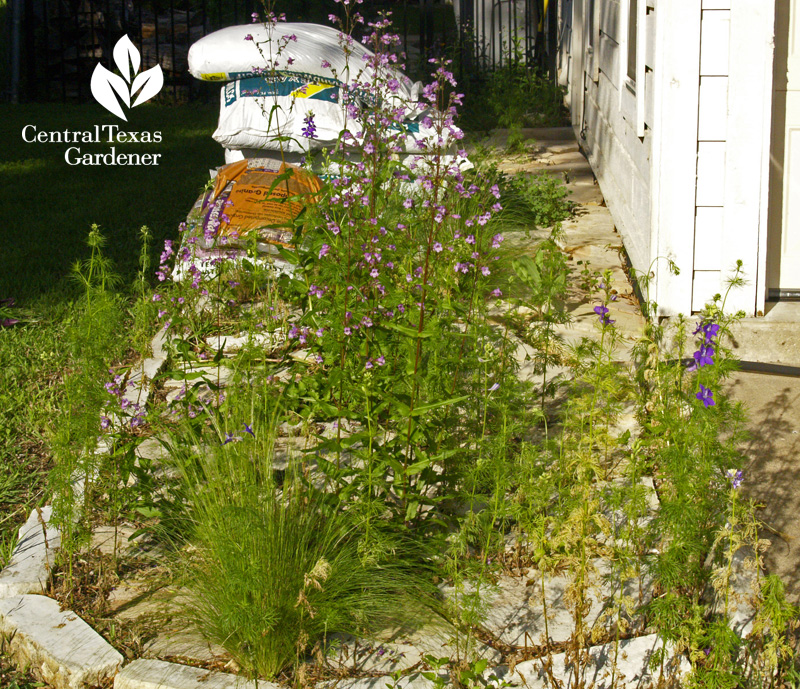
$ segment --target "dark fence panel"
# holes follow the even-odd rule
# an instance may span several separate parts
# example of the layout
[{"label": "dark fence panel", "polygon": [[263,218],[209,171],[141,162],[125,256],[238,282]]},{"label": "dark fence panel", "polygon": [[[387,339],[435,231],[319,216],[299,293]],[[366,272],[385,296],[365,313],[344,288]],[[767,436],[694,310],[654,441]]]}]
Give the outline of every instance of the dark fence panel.
[{"label": "dark fence panel", "polygon": [[[39,101],[87,101],[92,70],[98,62],[113,70],[112,50],[118,39],[127,34],[140,51],[143,70],[160,63],[165,77],[165,86],[160,97],[182,101],[215,98],[219,87],[194,81],[187,72],[188,46],[206,34],[226,26],[249,22],[252,13],[262,7],[256,0],[25,0],[22,21],[22,40],[20,100]],[[489,70],[516,54],[529,64],[539,58],[535,48],[541,44],[543,0],[454,0],[455,6],[440,0],[366,0],[356,8],[371,22],[382,12],[391,12],[395,30],[400,34],[406,58],[406,70],[413,78],[424,78],[430,70],[429,57],[453,58],[459,78],[469,78],[477,71]],[[342,8],[331,0],[285,0],[276,4],[276,11],[285,13],[288,21],[302,21],[329,24],[328,15]]]}]

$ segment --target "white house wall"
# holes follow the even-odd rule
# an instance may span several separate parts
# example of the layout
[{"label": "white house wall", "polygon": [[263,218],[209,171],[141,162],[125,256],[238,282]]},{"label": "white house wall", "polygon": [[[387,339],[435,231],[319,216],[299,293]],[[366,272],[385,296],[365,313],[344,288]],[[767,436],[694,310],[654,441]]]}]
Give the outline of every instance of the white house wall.
[{"label": "white house wall", "polygon": [[701,33],[698,116],[697,179],[694,238],[693,282],[691,309],[698,312],[713,295],[723,292],[722,277],[722,253],[724,230],[725,177],[726,171],[730,36],[730,0],[703,0],[701,12]]},{"label": "white house wall", "polygon": [[[658,303],[661,316],[698,310],[724,288],[736,260],[743,260],[747,286],[730,294],[726,306],[753,314],[763,309],[769,138],[774,0],[639,0],[638,71],[635,85],[627,79],[628,19],[629,0],[596,0],[594,47],[590,50],[585,32],[579,31],[592,0],[573,0],[570,90],[573,124],[583,144],[635,269],[645,273],[655,264],[656,284],[648,296]],[[672,259],[682,272],[678,276],[671,274],[664,258]]]},{"label": "white house wall", "polygon": [[[580,78],[571,80],[578,91],[571,94],[574,123],[608,205],[623,239],[634,268],[646,272],[650,262],[650,183],[651,131],[647,128],[642,137],[637,136],[637,104],[635,92],[626,84],[627,78],[624,71],[627,64],[623,43],[627,35],[627,23],[623,28],[621,18],[627,8],[627,0],[596,0],[594,24],[597,28],[592,52],[586,57],[581,95]],[[648,69],[644,83],[635,87],[645,89],[645,123],[653,111],[652,97],[648,97],[646,86],[653,65],[645,65]],[[579,31],[573,26],[572,46],[576,45]]]}]

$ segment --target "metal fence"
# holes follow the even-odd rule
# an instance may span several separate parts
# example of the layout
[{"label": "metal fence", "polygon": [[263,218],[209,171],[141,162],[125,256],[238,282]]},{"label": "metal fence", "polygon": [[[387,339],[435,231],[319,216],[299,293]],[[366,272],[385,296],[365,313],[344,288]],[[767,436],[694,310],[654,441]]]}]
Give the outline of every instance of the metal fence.
[{"label": "metal fence", "polygon": [[[112,70],[112,49],[118,39],[127,34],[140,51],[143,70],[160,63],[165,77],[164,97],[186,102],[215,97],[216,89],[192,79],[187,72],[188,46],[203,36],[225,26],[249,22],[252,13],[261,9],[261,3],[257,0],[9,0],[6,19],[11,73],[5,95],[27,101],[84,101],[89,99],[89,85],[92,71],[98,62]],[[358,8],[369,22],[382,11],[391,11],[407,57],[406,67],[411,76],[420,77],[427,71],[427,58],[443,55],[453,58],[462,78],[497,65],[515,55],[529,63],[541,57],[544,0],[365,0]],[[328,23],[328,14],[342,7],[329,0],[285,0],[283,10],[288,20]],[[18,31],[16,48],[12,32]]]}]

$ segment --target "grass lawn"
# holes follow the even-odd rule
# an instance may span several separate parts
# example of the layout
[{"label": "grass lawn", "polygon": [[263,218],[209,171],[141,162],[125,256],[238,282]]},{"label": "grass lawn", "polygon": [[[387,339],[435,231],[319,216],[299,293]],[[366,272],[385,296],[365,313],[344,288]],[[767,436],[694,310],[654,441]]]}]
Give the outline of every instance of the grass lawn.
[{"label": "grass lawn", "polygon": [[[211,139],[218,111],[215,105],[166,107],[146,104],[131,111],[127,125],[97,105],[33,104],[14,106],[3,103],[0,107],[0,135],[4,144],[0,156],[0,217],[4,218],[0,231],[4,269],[0,275],[0,298],[14,297],[18,303],[28,303],[46,293],[65,294],[64,280],[73,262],[89,255],[84,240],[91,224],[97,223],[108,240],[107,255],[113,260],[126,283],[135,275],[138,253],[138,229],[147,224],[154,234],[156,252],[165,238],[177,236],[177,228],[208,177],[208,169],[223,164],[222,148]],[[119,124],[124,130],[162,132],[161,144],[114,144],[118,152],[162,153],[159,166],[70,166],[63,157],[68,146],[79,145],[82,153],[108,153],[111,144],[26,143],[21,136],[23,126],[35,125],[38,131],[93,131],[94,125]]]},{"label": "grass lawn", "polygon": [[[23,321],[15,326],[0,329],[0,564],[5,564],[20,524],[26,519],[32,505],[44,502],[44,484],[51,463],[48,446],[62,393],[61,382],[72,364],[65,334],[74,312],[71,306],[79,291],[68,278],[72,264],[90,255],[85,242],[91,223],[97,223],[108,241],[105,252],[112,260],[126,285],[135,277],[139,252],[139,227],[148,224],[154,236],[152,252],[156,257],[166,237],[177,237],[177,229],[208,177],[208,170],[223,163],[222,149],[210,138],[216,122],[216,106],[142,106],[132,111],[127,126],[96,105],[1,105],[0,110],[0,134],[3,144],[0,156],[0,218],[0,255],[4,261],[0,277],[0,299],[14,298],[17,304],[6,313]],[[160,165],[147,167],[69,166],[63,157],[70,143],[25,143],[20,132],[28,124],[36,125],[37,131],[92,130],[95,124],[118,124],[131,131],[162,132],[161,144],[115,144],[118,152],[162,153]],[[106,153],[110,144],[78,144],[84,152]]]}]

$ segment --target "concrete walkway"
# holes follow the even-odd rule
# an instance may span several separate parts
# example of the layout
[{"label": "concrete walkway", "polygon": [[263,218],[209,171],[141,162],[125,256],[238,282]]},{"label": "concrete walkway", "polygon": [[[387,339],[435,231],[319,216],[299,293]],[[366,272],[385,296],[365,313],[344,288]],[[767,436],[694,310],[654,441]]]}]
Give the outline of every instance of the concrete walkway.
[{"label": "concrete walkway", "polygon": [[[729,379],[726,391],[734,400],[741,401],[748,411],[750,440],[741,448],[746,457],[744,495],[762,505],[757,515],[766,524],[761,535],[773,543],[765,555],[766,570],[780,576],[792,601],[800,604],[800,378],[741,371]],[[572,128],[522,130],[529,143],[525,153],[500,155],[499,169],[510,174],[546,172],[564,181],[571,192],[570,199],[578,204],[575,217],[565,223],[566,249],[575,263],[588,260],[593,270],[611,269],[615,287],[622,297],[612,311],[625,341],[632,343],[639,333],[643,320],[619,251],[623,245],[588,162],[581,152]],[[746,318],[734,329],[734,354],[742,361],[800,367],[800,303],[769,304],[764,318]],[[571,327],[576,336],[589,334],[596,318],[590,304],[574,302],[571,306],[574,322]],[[488,141],[488,145],[503,149],[508,133],[499,130]]]}]

